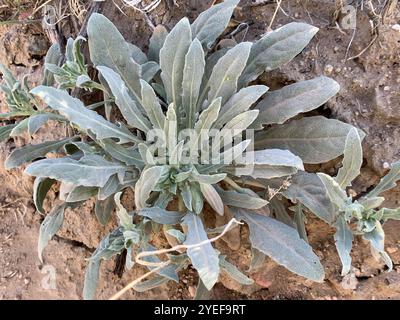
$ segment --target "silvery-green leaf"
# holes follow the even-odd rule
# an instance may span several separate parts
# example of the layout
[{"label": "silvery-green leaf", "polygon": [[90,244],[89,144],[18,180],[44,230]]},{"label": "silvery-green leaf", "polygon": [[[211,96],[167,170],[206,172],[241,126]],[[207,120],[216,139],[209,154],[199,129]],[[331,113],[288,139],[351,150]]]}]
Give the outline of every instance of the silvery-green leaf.
[{"label": "silvery-green leaf", "polygon": [[43,264],[42,254],[44,249],[53,236],[56,234],[61,227],[64,220],[64,211],[66,207],[65,203],[56,206],[52,209],[50,213],[46,216],[42,223],[40,227],[39,233],[38,248],[38,255],[39,259]]},{"label": "silvery-green leaf", "polygon": [[319,28],[303,23],[292,22],[265,35],[253,45],[246,67],[239,81],[241,87],[254,80],[265,71],[271,71],[290,61],[303,50],[317,32]]},{"label": "silvery-green leaf", "polygon": [[238,92],[233,95],[224,105],[221,109],[219,115],[218,119],[212,127],[218,128],[222,127],[226,123],[233,118],[242,113],[248,110],[261,96],[267,92],[268,87],[263,85],[254,85],[242,89]]},{"label": "silvery-green leaf", "polygon": [[299,275],[317,282],[322,282],[324,278],[324,270],[318,258],[307,243],[299,237],[297,230],[266,216],[250,212],[240,209],[231,209],[237,219],[243,220],[248,224],[250,231],[250,239],[252,246],[259,250],[289,270]]},{"label": "silvery-green leaf", "polygon": [[225,256],[220,256],[219,259],[221,270],[221,271],[225,272],[228,276],[240,284],[245,285],[250,285],[254,283],[254,281],[241,272],[237,267],[227,261],[226,260]]},{"label": "silvery-green leaf", "polygon": [[207,289],[201,279],[199,279],[198,284],[195,295],[193,299],[196,300],[209,300],[210,298],[211,291]]},{"label": "silvery-green leaf", "polygon": [[86,85],[92,81],[90,77],[86,75],[81,75],[77,77],[76,83],[75,83],[77,87],[82,88]]},{"label": "silvery-green leaf", "polygon": [[12,125],[8,125],[0,126],[0,142],[9,138],[10,136],[10,134],[14,128],[15,128],[16,124],[10,124]]},{"label": "silvery-green leaf", "polygon": [[107,225],[107,224],[110,220],[115,207],[115,202],[112,196],[110,196],[104,200],[96,199],[95,208],[95,214],[98,221],[103,225]]},{"label": "silvery-green leaf", "polygon": [[[255,178],[262,178],[267,179],[289,175],[295,174],[299,170],[304,170],[302,160],[289,151],[288,150],[272,149],[265,149],[265,150],[246,152],[244,159],[236,159],[236,163],[238,166],[234,168],[235,174],[239,176],[244,175],[249,175]],[[243,167],[239,166],[243,165]]]},{"label": "silvery-green leaf", "polygon": [[139,154],[136,150],[122,146],[110,139],[106,139],[104,140],[100,140],[98,141],[101,147],[114,158],[127,164],[128,165],[133,165],[139,168],[143,167],[144,163]]},{"label": "silvery-green leaf", "polygon": [[192,202],[192,194],[190,186],[188,182],[186,181],[179,186],[179,188],[181,192],[181,196],[185,206],[189,211],[193,211]]},{"label": "silvery-green leaf", "polygon": [[164,284],[171,280],[162,276],[157,276],[153,278],[148,280],[145,280],[136,284],[133,288],[135,291],[140,292],[144,292],[150,290],[151,290]]},{"label": "silvery-green leaf", "polygon": [[294,202],[298,201],[300,202],[319,218],[330,224],[336,219],[336,210],[327,194],[326,188],[320,179],[316,174],[304,172],[299,172],[293,176],[289,188],[282,192],[284,196]]},{"label": "silvery-green leaf", "polygon": [[400,161],[398,161],[393,164],[389,173],[384,176],[373,190],[368,193],[368,197],[374,197],[378,195],[383,192],[395,187],[396,186],[396,182],[400,179]]},{"label": "silvery-green leaf", "polygon": [[182,98],[182,84],[185,59],[188,49],[192,41],[192,38],[189,20],[186,18],[182,18],[175,26],[167,36],[163,45],[160,51],[160,60],[161,76],[167,95],[167,103],[174,103],[176,110],[180,110]]},{"label": "silvery-green leaf", "polygon": [[36,133],[42,125],[43,126],[47,121],[52,120],[60,120],[63,118],[58,115],[51,113],[42,113],[34,115],[33,115],[29,117],[28,126],[28,131],[30,135],[32,135]]},{"label": "silvery-green leaf", "polygon": [[72,122],[82,129],[91,131],[96,135],[97,139],[114,138],[120,139],[120,142],[125,142],[130,141],[137,142],[139,139],[133,135],[127,130],[117,126],[106,120],[101,116],[95,112],[86,108],[80,100],[72,97],[65,91],[60,90],[50,87],[39,86],[33,89],[31,93],[43,99],[47,105],[48,105],[53,109],[58,111]]},{"label": "silvery-green leaf", "polygon": [[93,187],[75,186],[69,193],[66,199],[66,202],[70,203],[84,201],[97,195],[98,191],[98,187]]},{"label": "silvery-green leaf", "polygon": [[385,221],[389,219],[398,220],[400,220],[400,208],[394,209],[383,208],[380,210],[382,213],[382,219]]},{"label": "silvery-green leaf", "polygon": [[171,211],[156,207],[147,207],[149,208],[144,208],[139,211],[138,212],[139,215],[146,217],[157,223],[167,225],[172,225],[177,224],[181,222],[186,213],[183,212]]},{"label": "silvery-green leaf", "polygon": [[60,158],[39,160],[33,163],[26,168],[25,172],[33,176],[40,177],[49,177],[64,182],[84,186],[95,186],[100,187],[104,186],[110,177],[115,174],[123,174],[127,170],[125,166],[116,163],[110,162],[97,155],[83,156],[80,160],[76,160],[69,158]]},{"label": "silvery-green leaf", "polygon": [[206,109],[202,111],[197,122],[196,123],[194,128],[198,137],[198,143],[192,146],[197,148],[202,146],[203,141],[208,138],[208,134],[206,134],[208,130],[212,128],[214,123],[218,117],[221,105],[221,98],[219,97],[211,102],[211,103]]},{"label": "silvery-green leaf", "polygon": [[[53,43],[50,47],[46,55],[45,60],[45,64],[51,64],[58,65],[59,62],[61,58],[61,54],[59,44],[57,43]],[[42,84],[48,86],[52,86],[54,82],[54,77],[52,73],[48,71],[46,67],[44,70],[43,80]]]},{"label": "silvery-green leaf", "polygon": [[194,172],[193,171],[192,176],[193,180],[197,181],[201,183],[210,184],[215,184],[223,180],[227,175],[226,173],[214,174],[213,175],[201,174]]},{"label": "silvery-green leaf", "polygon": [[[210,243],[207,243],[197,247],[187,249],[187,254],[191,260],[193,266],[198,272],[200,278],[208,290],[211,290],[214,285],[218,280],[219,273],[220,271],[218,255]],[[186,245],[195,245],[207,240],[208,238],[203,223],[198,215],[191,213],[187,213],[183,220],[183,224],[187,226],[187,230],[186,239],[184,243]]]},{"label": "silvery-green leaf", "polygon": [[149,148],[148,146],[143,143],[142,143],[138,145],[138,150],[142,160],[147,164],[145,165],[155,165],[155,160],[152,153]]},{"label": "silvery-green leaf", "polygon": [[135,186],[135,200],[136,210],[140,210],[146,207],[146,202],[148,199],[152,190],[154,189],[157,183],[163,169],[161,166],[154,166],[144,170],[141,175]]},{"label": "silvery-green leaf", "polygon": [[269,202],[257,196],[253,196],[235,191],[228,191],[221,188],[217,188],[217,191],[225,205],[237,207],[251,209],[259,209],[263,207]]},{"label": "silvery-green leaf", "polygon": [[131,43],[128,43],[131,53],[131,56],[136,63],[141,65],[147,62],[148,60],[146,55],[140,48],[135,45]]},{"label": "silvery-green leaf", "polygon": [[252,126],[256,129],[263,129],[262,125],[272,124],[276,123],[281,124],[300,113],[311,111],[322,105],[337,93],[340,88],[339,84],[334,80],[327,77],[322,76],[311,80],[303,81],[288,85],[278,90],[268,92],[264,98],[255,107],[260,110],[259,116]]},{"label": "silvery-green leaf", "polygon": [[359,175],[363,160],[363,156],[360,136],[355,128],[352,128],[348,134],[345,142],[344,157],[342,162],[342,166],[339,170],[337,175],[334,179],[337,181],[341,188],[346,188],[347,186],[351,186],[351,182]]},{"label": "silvery-green leaf", "polygon": [[346,193],[333,178],[323,173],[317,173],[318,177],[320,178],[326,189],[328,195],[332,203],[337,206],[339,210],[345,208],[346,206],[347,197]]},{"label": "silvery-green leaf", "polygon": [[83,292],[83,299],[86,300],[94,300],[96,297],[96,291],[98,283],[99,277],[99,271],[101,263],[101,262],[100,258],[96,260],[89,260],[88,263],[85,273],[84,285]]},{"label": "silvery-green leaf", "polygon": [[149,59],[158,63],[159,61],[159,57],[160,51],[163,46],[168,33],[167,29],[162,25],[157,25],[153,31],[153,33],[150,39],[149,45],[148,56]]},{"label": "silvery-green leaf", "polygon": [[143,101],[143,106],[147,114],[147,115],[154,128],[164,129],[165,117],[158,99],[152,87],[145,81],[141,80],[141,84],[142,88],[141,92]]},{"label": "silvery-green leaf", "polygon": [[26,118],[17,123],[11,131],[9,135],[11,137],[17,137],[23,135],[28,129],[29,118]]},{"label": "silvery-green leaf", "polygon": [[150,123],[143,115],[132,98],[130,96],[127,88],[125,84],[120,75],[111,69],[107,67],[103,66],[97,66],[97,68],[107,82],[115,99],[116,104],[129,125],[135,128],[137,128],[145,132],[147,132],[151,127]]},{"label": "silvery-green leaf", "polygon": [[27,145],[23,147],[13,150],[6,160],[4,165],[7,170],[21,166],[21,165],[39,158],[45,157],[47,153],[52,152],[56,152],[72,139],[67,138],[62,140],[56,141],[49,141],[42,143],[34,145]]},{"label": "silvery-green leaf", "polygon": [[351,266],[351,262],[352,260],[350,254],[352,247],[353,235],[350,229],[348,228],[347,223],[343,216],[339,216],[336,222],[335,221],[336,232],[334,236],[335,242],[336,247],[342,264],[342,271],[341,275],[344,276],[350,272]]},{"label": "silvery-green leaf", "polygon": [[167,232],[168,234],[174,237],[178,240],[179,243],[183,243],[184,242],[186,238],[185,234],[180,231],[176,229],[170,228],[172,229],[168,229]]},{"label": "silvery-green leaf", "polygon": [[164,131],[168,150],[172,151],[175,147],[177,144],[178,126],[176,113],[174,109],[174,105],[170,104],[167,111],[167,115],[164,124]]},{"label": "silvery-green leaf", "polygon": [[204,197],[204,198],[217,213],[222,216],[224,213],[224,205],[218,193],[212,185],[204,183],[199,182],[200,188],[201,191]]},{"label": "silvery-green leaf", "polygon": [[[142,71],[142,79],[147,82],[149,82],[153,79],[160,69],[160,67],[157,63],[153,61],[149,61],[141,65]],[[142,100],[143,98],[143,93],[142,95]]]},{"label": "silvery-green leaf", "polygon": [[297,230],[301,239],[308,243],[307,231],[306,231],[304,219],[305,218],[304,215],[301,204],[297,204],[295,208],[294,221]]},{"label": "silvery-green leaf", "polygon": [[[175,269],[175,265],[171,264],[163,268],[159,271],[157,273],[165,277],[178,283],[179,279]],[[155,251],[156,249],[151,245],[147,243],[143,243],[141,247],[141,251],[147,251],[145,252],[151,251]],[[153,255],[152,256],[148,256],[142,259],[145,261],[152,262],[154,263],[157,262],[161,262],[161,261],[157,256]],[[154,267],[147,267],[151,270],[152,269],[156,267]]]},{"label": "silvery-green leaf", "polygon": [[197,102],[204,72],[205,67],[205,63],[204,52],[201,44],[198,39],[194,39],[189,48],[185,58],[185,63],[183,71],[182,94],[182,105],[184,106],[187,120],[186,125],[187,128],[192,128],[194,124],[196,112],[197,112]]},{"label": "silvery-green leaf", "polygon": [[218,97],[222,97],[222,104],[225,104],[228,99],[237,91],[237,82],[246,64],[247,59],[248,59],[252,43],[248,42],[242,42],[231,49],[222,57],[218,61],[214,67],[208,82],[209,91],[207,100],[212,101]]},{"label": "silvery-green leaf", "polygon": [[[255,136],[255,149],[270,149],[274,148],[287,149],[301,158],[304,163],[308,163],[315,164],[329,161],[339,156],[344,152],[345,142],[348,132],[354,127],[350,125],[334,119],[330,119],[320,116],[314,116],[292,121],[286,124],[274,127],[268,130],[260,132]],[[362,139],[365,135],[360,134]]]},{"label": "silvery-green leaf", "polygon": [[44,214],[45,212],[43,206],[44,201],[48,192],[52,186],[56,181],[56,180],[45,178],[43,178],[39,177],[35,179],[33,187],[33,197],[34,203],[36,208],[39,213]]},{"label": "silvery-green leaf", "polygon": [[231,18],[233,12],[235,8],[239,2],[239,0],[227,0],[211,7],[207,10],[201,13],[192,24],[192,28],[193,36],[197,38],[201,42],[205,48],[209,49],[226,28],[228,25]]},{"label": "silvery-green leaf", "polygon": [[105,200],[117,192],[122,191],[123,187],[120,182],[117,174],[111,176],[107,182],[103,187],[99,188],[98,196],[98,200],[102,201]]},{"label": "silvery-green leaf", "polygon": [[174,148],[171,153],[169,159],[169,164],[172,165],[178,166],[181,162],[181,161],[183,150],[185,140],[181,140]]},{"label": "silvery-green leaf", "polygon": [[385,198],[383,197],[375,197],[369,198],[371,197],[367,197],[365,198],[361,198],[357,201],[366,209],[374,209],[380,206],[385,200]]},{"label": "silvery-green leaf", "polygon": [[120,75],[125,83],[128,87],[136,102],[140,103],[140,80],[141,70],[140,65],[135,62],[131,57],[131,49],[129,45],[118,30],[111,21],[101,14],[93,13],[89,19],[87,28],[91,62],[92,61],[96,66],[105,66],[111,68]]},{"label": "silvery-green leaf", "polygon": [[191,191],[192,195],[192,207],[194,211],[196,214],[200,214],[202,211],[204,203],[203,196],[200,188],[198,184],[199,183],[191,183],[190,186]]}]

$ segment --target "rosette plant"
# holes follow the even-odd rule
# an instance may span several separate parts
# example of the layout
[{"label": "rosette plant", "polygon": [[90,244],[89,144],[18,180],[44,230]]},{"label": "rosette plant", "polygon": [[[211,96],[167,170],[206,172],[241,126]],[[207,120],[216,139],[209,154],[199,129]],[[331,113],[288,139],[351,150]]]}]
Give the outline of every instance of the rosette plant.
[{"label": "rosette plant", "polygon": [[[231,47],[216,48],[215,44],[224,31],[239,0],[227,0],[201,13],[192,24],[184,17],[169,32],[162,26],[157,26],[150,40],[147,55],[134,45],[126,41],[111,21],[101,14],[93,14],[88,21],[88,43],[91,63],[98,71],[98,80],[89,78],[81,54],[72,55],[68,65],[46,64],[47,71],[55,74],[56,86],[38,86],[30,94],[43,102],[42,109],[63,119],[75,134],[62,140],[29,145],[13,151],[5,163],[9,169],[34,160],[24,171],[36,178],[34,185],[34,201],[38,211],[44,214],[43,201],[54,183],[60,181],[64,201],[46,215],[40,230],[39,257],[47,243],[62,225],[65,207],[77,206],[87,199],[96,198],[95,213],[100,223],[108,224],[116,206],[119,226],[103,239],[89,260],[84,289],[84,298],[94,298],[101,261],[126,252],[126,268],[138,263],[149,267],[149,278],[130,286],[139,291],[153,288],[168,281],[179,281],[177,272],[192,265],[199,273],[198,296],[211,290],[222,271],[245,285],[253,281],[242,273],[214,248],[214,242],[241,222],[249,227],[249,238],[254,254],[260,257],[267,256],[296,274],[315,281],[324,281],[324,270],[317,256],[301,234],[302,216],[296,213],[297,226],[284,220],[290,215],[283,211],[282,196],[300,203],[325,220],[332,218],[325,188],[318,176],[304,171],[303,163],[322,163],[340,156],[344,150],[346,138],[353,126],[324,116],[300,117],[302,113],[318,108],[338,92],[339,86],[333,79],[322,77],[297,83],[269,92],[265,85],[252,84],[263,72],[273,70],[288,62],[302,51],[319,29],[303,23],[291,23],[266,34],[254,42],[243,42]],[[76,87],[86,90],[101,90],[105,100],[88,106],[65,90]],[[128,213],[121,203],[120,196],[128,189],[134,190],[134,211]],[[222,225],[210,226],[205,214],[207,202],[214,215],[225,221]],[[171,245],[170,249],[159,250],[152,245],[152,238],[164,236]],[[60,152],[64,156],[38,160],[50,152]],[[214,139],[230,144],[230,148],[219,148]],[[94,110],[105,104],[105,116]],[[256,132],[248,139],[245,132]],[[277,191],[266,195],[265,189]],[[181,135],[188,130],[194,135]]]}]

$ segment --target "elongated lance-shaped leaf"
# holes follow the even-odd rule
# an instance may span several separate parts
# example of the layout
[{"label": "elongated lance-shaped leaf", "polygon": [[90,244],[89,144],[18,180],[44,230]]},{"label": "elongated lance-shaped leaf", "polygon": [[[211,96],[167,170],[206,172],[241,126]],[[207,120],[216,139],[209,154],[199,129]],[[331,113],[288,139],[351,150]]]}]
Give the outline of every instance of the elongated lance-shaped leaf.
[{"label": "elongated lance-shaped leaf", "polygon": [[224,105],[221,109],[218,119],[213,127],[218,129],[221,127],[233,118],[242,113],[248,110],[261,96],[267,92],[268,88],[267,86],[259,85],[254,85],[242,89],[231,97]]},{"label": "elongated lance-shaped leaf", "polygon": [[61,227],[64,220],[64,211],[66,207],[65,203],[57,206],[53,208],[51,212],[46,216],[40,227],[39,233],[38,248],[38,254],[39,260],[43,263],[42,253],[44,249],[53,236],[56,234]]},{"label": "elongated lance-shaped leaf", "polygon": [[117,192],[121,191],[124,187],[120,182],[117,174],[111,176],[107,182],[103,187],[99,188],[98,197],[98,201],[103,201],[110,197]]},{"label": "elongated lance-shaped leaf", "polygon": [[117,143],[110,139],[105,139],[103,140],[97,140],[98,144],[109,154],[114,158],[118,160],[123,162],[128,165],[133,165],[139,168],[144,167],[144,163],[138,151],[132,148],[125,147]]},{"label": "elongated lance-shaped leaf", "polygon": [[197,289],[196,287],[196,292],[194,297],[193,300],[210,300],[211,292],[212,291],[208,290],[204,284],[201,279],[199,279]]},{"label": "elongated lance-shaped leaf", "polygon": [[400,179],[400,161],[398,161],[393,164],[391,169],[388,174],[383,177],[378,184],[373,190],[369,192],[367,196],[369,197],[373,197],[377,196],[383,192],[395,187],[396,186],[396,182]]},{"label": "elongated lance-shaped leaf", "polygon": [[294,202],[298,201],[318,217],[329,224],[333,223],[336,217],[336,209],[328,197],[326,189],[320,178],[316,174],[304,172],[299,172],[292,177],[290,187],[282,192],[284,196]]},{"label": "elongated lance-shaped leaf", "polygon": [[245,193],[241,193],[233,190],[224,190],[218,186],[216,189],[222,200],[225,205],[243,208],[252,209],[259,209],[267,205],[268,201],[261,198],[256,194],[254,196]]},{"label": "elongated lance-shaped leaf", "polygon": [[339,84],[335,81],[327,77],[322,76],[314,79],[300,82],[286,86],[278,90],[268,92],[264,98],[255,107],[260,110],[259,116],[252,126],[254,129],[263,129],[262,125],[275,124],[273,123],[281,124],[300,113],[311,111],[322,105],[337,93],[340,88]]},{"label": "elongated lance-shaped leaf", "polygon": [[33,89],[31,92],[44,100],[46,104],[50,106],[53,109],[58,111],[69,120],[84,130],[89,130],[96,135],[97,139],[114,138],[118,138],[122,142],[126,142],[131,141],[136,142],[141,141],[127,130],[117,126],[105,119],[94,111],[87,109],[80,100],[72,97],[65,91],[60,90],[50,87],[40,86]]},{"label": "elongated lance-shaped leaf", "polygon": [[142,65],[148,62],[148,59],[146,55],[140,48],[135,45],[131,43],[128,43],[131,52],[131,56],[135,62],[141,65]]},{"label": "elongated lance-shaped leaf", "polygon": [[251,49],[252,43],[248,42],[242,42],[231,49],[221,58],[219,59],[214,68],[208,81],[207,87],[209,88],[207,101],[212,101],[218,97],[222,97],[222,104],[225,104],[228,99],[237,91],[237,82],[245,66]]},{"label": "elongated lance-shaped leaf", "polygon": [[141,93],[142,93],[143,105],[148,117],[152,124],[154,128],[163,129],[165,121],[165,117],[158,99],[152,87],[145,81],[141,79],[141,84],[142,88]]},{"label": "elongated lance-shaped leaf", "polygon": [[185,57],[192,41],[192,38],[189,20],[186,18],[182,18],[175,26],[168,35],[160,52],[160,58],[161,76],[167,96],[167,103],[174,103],[176,110],[181,110],[182,94],[182,87],[183,73],[185,61]]},{"label": "elongated lance-shaped leaf", "polygon": [[119,222],[119,225],[123,227],[126,230],[132,231],[134,227],[132,215],[128,214],[127,210],[126,209],[122,204],[120,199],[122,194],[123,193],[119,192],[114,195],[114,200],[117,207],[116,211]]},{"label": "elongated lance-shaped leaf", "polygon": [[245,285],[250,285],[254,283],[254,282],[255,281],[248,277],[240,271],[237,267],[230,263],[226,260],[225,256],[220,256],[220,266],[222,271],[224,272],[231,278],[240,284]]},{"label": "elongated lance-shaped leaf", "polygon": [[141,176],[137,182],[135,186],[135,201],[136,209],[139,210],[146,207],[146,203],[151,193],[157,184],[162,172],[163,168],[160,166],[155,166],[146,169],[142,172]]},{"label": "elongated lance-shaped leaf", "polygon": [[114,71],[110,68],[103,66],[97,66],[97,68],[107,82],[112,93],[115,98],[115,102],[124,117],[129,125],[135,128],[137,128],[145,132],[151,129],[151,124],[141,112],[134,101],[130,96],[127,88],[124,82],[119,74]]},{"label": "elongated lance-shaped leaf", "polygon": [[55,141],[49,141],[42,143],[34,145],[27,145],[23,147],[16,149],[10,154],[6,160],[4,165],[7,170],[14,168],[26,163],[45,156],[48,152],[56,152],[72,139],[67,137],[66,139]]},{"label": "elongated lance-shaped leaf", "polygon": [[17,123],[10,133],[10,137],[15,137],[22,136],[28,129],[29,118],[25,118]]},{"label": "elongated lance-shaped leaf", "polygon": [[56,181],[57,180],[46,178],[39,177],[35,179],[33,187],[33,197],[34,203],[36,208],[39,213],[44,214],[45,212],[43,206],[44,201],[48,192],[52,186]]},{"label": "elongated lance-shaped leaf", "polygon": [[261,178],[268,179],[287,175],[294,174],[299,170],[304,170],[303,164],[300,158],[296,156],[288,150],[272,149],[267,149],[263,150],[246,152],[245,157],[237,159],[236,160],[237,167],[234,166],[235,174],[240,175],[249,175],[255,178]]},{"label": "elongated lance-shaped leaf", "polygon": [[0,142],[9,138],[11,133],[16,126],[16,124],[10,124],[12,125],[8,125],[0,126]]},{"label": "elongated lance-shaped leaf", "polygon": [[221,181],[226,178],[226,173],[214,174],[213,175],[199,174],[195,172],[193,172],[191,178],[196,181],[207,184],[215,184]]},{"label": "elongated lance-shaped leaf", "polygon": [[361,140],[357,130],[354,128],[349,131],[349,132],[345,142],[344,157],[342,162],[343,166],[339,170],[337,175],[334,179],[337,181],[341,188],[346,188],[347,186],[351,186],[351,182],[359,175],[362,164],[363,159],[362,152]]},{"label": "elongated lance-shaped leaf", "polygon": [[62,116],[52,113],[41,113],[39,114],[33,115],[29,117],[28,124],[28,131],[30,135],[32,135],[36,133],[44,124],[50,120],[57,120],[61,121],[64,120]]},{"label": "elongated lance-shaped leaf", "polygon": [[297,230],[273,219],[266,216],[250,212],[243,209],[232,208],[232,211],[237,219],[243,220],[248,224],[250,231],[250,239],[252,246],[270,257],[276,262],[291,271],[299,275],[317,282],[322,282],[324,278],[324,270],[318,258],[307,243],[299,237]]},{"label": "elongated lance-shaped leaf", "polygon": [[135,62],[131,56],[131,49],[129,45],[118,30],[110,20],[103,15],[94,12],[89,19],[87,30],[91,61],[97,66],[105,66],[111,68],[120,75],[128,87],[136,102],[140,104],[141,99],[140,94],[141,87],[140,84],[141,70],[140,65]]},{"label": "elongated lance-shaped leaf", "polygon": [[[57,65],[60,61],[62,56],[61,55],[60,47],[58,43],[54,43],[49,49],[46,55],[45,60],[45,64],[52,64]],[[41,84],[49,86],[53,85],[54,81],[54,77],[52,73],[44,67],[43,83]]]},{"label": "elongated lance-shaped leaf", "polygon": [[[159,70],[160,72],[160,67],[157,63],[153,61],[149,61],[142,65],[141,64],[142,74],[142,79],[147,82],[151,82],[158,72]],[[142,95],[142,100],[143,98],[143,93]]]},{"label": "elongated lance-shaped leaf", "polygon": [[98,283],[99,278],[99,274],[101,262],[101,259],[96,259],[92,260],[89,260],[88,263],[85,273],[84,283],[83,294],[83,299],[86,300],[94,300],[96,297],[96,291]]},{"label": "elongated lance-shaped leaf", "polygon": [[224,213],[224,205],[221,198],[218,193],[212,185],[200,182],[199,181],[200,189],[205,199],[210,205],[218,214],[222,216]]},{"label": "elongated lance-shaped leaf", "polygon": [[167,147],[170,152],[174,149],[177,144],[178,131],[178,127],[177,116],[173,104],[170,104],[167,111],[167,114],[164,125],[164,130]]},{"label": "elongated lance-shaped leaf", "polygon": [[[213,125],[217,118],[221,107],[221,98],[219,97],[211,102],[211,103],[206,109],[202,111],[197,122],[196,123],[194,128],[197,134],[198,135],[199,135],[203,132],[204,135],[206,129],[207,130],[213,128]],[[199,141],[200,144],[203,141]]]},{"label": "elongated lance-shaped leaf", "polygon": [[68,195],[65,201],[69,203],[85,201],[97,195],[98,191],[98,188],[96,187],[75,186],[72,189],[68,194]]},{"label": "elongated lance-shaped leaf", "polygon": [[292,60],[295,56],[301,52],[313,37],[317,33],[319,29],[313,26],[303,23],[292,22],[267,34],[255,43],[252,48],[246,67],[239,81],[239,85],[242,87],[254,80],[265,71],[271,71]]},{"label": "elongated lance-shaped leaf", "polygon": [[346,207],[347,197],[346,193],[333,178],[323,173],[317,173],[318,177],[320,178],[322,182],[325,186],[327,193],[331,201],[334,205],[336,205],[339,210],[343,210]]},{"label": "elongated lance-shaped leaf", "polygon": [[183,212],[171,211],[156,207],[147,207],[149,208],[144,208],[139,211],[138,212],[139,215],[146,217],[157,223],[167,225],[172,225],[177,224],[181,222],[186,213]]},{"label": "elongated lance-shaped leaf", "polygon": [[168,33],[167,29],[162,25],[157,25],[153,31],[153,33],[150,39],[149,45],[148,56],[149,59],[158,63],[159,61],[159,57],[160,51],[163,46]]},{"label": "elongated lance-shaped leaf", "polygon": [[[330,119],[320,116],[301,118],[303,119],[295,120],[283,125],[277,126],[265,131],[256,133],[254,149],[269,149],[276,148],[289,150],[300,157],[304,163],[308,163],[315,164],[329,161],[339,156],[343,153],[348,132],[354,127],[338,120]],[[365,134],[360,131],[360,137],[364,138]]]},{"label": "elongated lance-shaped leaf", "polygon": [[213,45],[215,41],[222,33],[228,25],[231,18],[233,12],[240,0],[227,0],[211,7],[207,10],[201,13],[192,24],[192,28],[193,36],[197,38],[201,42],[205,48],[209,49]]},{"label": "elongated lance-shaped leaf", "polygon": [[88,186],[95,186],[100,187],[104,186],[110,177],[115,174],[122,174],[126,171],[126,166],[108,161],[97,155],[90,155],[82,157],[80,160],[76,160],[69,158],[61,158],[40,160],[33,163],[26,168],[25,172],[33,176],[40,177],[47,177],[67,183],[71,183],[75,185]]},{"label": "elongated lance-shaped leaf", "polygon": [[103,200],[97,199],[96,198],[95,207],[95,214],[97,219],[99,223],[105,226],[110,220],[112,216],[113,212],[115,208],[115,202],[113,197],[111,196]]},{"label": "elongated lance-shaped leaf", "polygon": [[334,236],[335,242],[336,247],[342,264],[342,276],[344,276],[350,272],[351,266],[351,262],[352,260],[350,254],[352,247],[353,235],[351,231],[348,227],[345,219],[341,214],[335,223],[336,232]]},{"label": "elongated lance-shaped leaf", "polygon": [[300,203],[295,206],[294,222],[297,230],[301,239],[308,243],[307,230],[306,232],[305,223],[305,217],[303,211],[302,206]]},{"label": "elongated lance-shaped leaf", "polygon": [[169,163],[170,165],[179,167],[179,165],[181,162],[182,156],[183,154],[184,140],[181,140],[170,152],[169,159]]},{"label": "elongated lance-shaped leaf", "polygon": [[[194,268],[198,271],[200,278],[208,290],[211,290],[214,285],[218,280],[219,273],[220,271],[218,254],[209,242],[202,245],[187,249],[187,254],[191,260]],[[203,224],[199,216],[190,212],[185,215],[182,223],[187,226],[187,230],[186,239],[183,245],[195,245],[207,240],[208,238]]]},{"label": "elongated lance-shaped leaf", "polygon": [[194,123],[197,110],[197,103],[205,67],[204,51],[198,39],[194,39],[190,46],[185,58],[185,63],[183,73],[183,79],[182,86],[183,90],[182,95],[182,104],[185,109],[186,117],[186,128],[193,128]]}]

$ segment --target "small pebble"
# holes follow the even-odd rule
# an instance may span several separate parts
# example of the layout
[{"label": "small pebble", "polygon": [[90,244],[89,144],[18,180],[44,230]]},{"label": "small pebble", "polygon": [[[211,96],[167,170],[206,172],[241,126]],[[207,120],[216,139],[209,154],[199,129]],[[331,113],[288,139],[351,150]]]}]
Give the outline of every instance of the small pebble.
[{"label": "small pebble", "polygon": [[382,89],[385,91],[389,91],[390,89],[390,87],[388,86],[386,86]]},{"label": "small pebble", "polygon": [[396,31],[400,32],[400,24],[394,24],[393,26],[392,24],[392,29]]},{"label": "small pebble", "polygon": [[390,164],[388,162],[384,162],[383,164],[383,168],[385,169],[389,169],[390,168]]},{"label": "small pebble", "polygon": [[332,74],[332,73],[334,69],[332,65],[329,64],[325,66],[324,70],[325,74],[329,75]]},{"label": "small pebble", "polygon": [[30,278],[25,278],[24,280],[24,284],[27,285],[30,283]]}]

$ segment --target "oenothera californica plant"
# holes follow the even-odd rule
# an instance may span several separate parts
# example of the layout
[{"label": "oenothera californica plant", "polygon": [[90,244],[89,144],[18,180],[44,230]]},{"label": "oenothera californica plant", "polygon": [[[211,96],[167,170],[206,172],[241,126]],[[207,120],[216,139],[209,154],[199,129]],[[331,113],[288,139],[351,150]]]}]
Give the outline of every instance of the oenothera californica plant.
[{"label": "oenothera californica plant", "polygon": [[[27,146],[13,151],[5,163],[9,169],[56,151],[64,153],[63,157],[35,161],[26,168],[27,173],[36,177],[34,185],[34,201],[38,211],[44,214],[43,203],[47,193],[56,181],[61,181],[63,203],[55,207],[45,218],[40,230],[39,249],[40,259],[45,245],[61,227],[66,207],[77,206],[87,199],[96,198],[95,213],[100,223],[107,224],[116,206],[119,226],[103,239],[89,261],[85,279],[84,298],[94,298],[101,261],[126,252],[126,268],[131,268],[135,263],[144,264],[153,272],[152,277],[133,286],[137,290],[148,290],[169,281],[179,281],[177,272],[191,264],[199,273],[199,294],[211,290],[222,271],[243,284],[251,284],[252,280],[227,261],[214,247],[210,237],[223,233],[237,221],[246,223],[250,231],[249,239],[256,257],[268,256],[294,273],[315,281],[324,280],[324,271],[318,258],[295,225],[283,223],[285,215],[282,211],[281,195],[300,203],[326,221],[332,222],[335,216],[324,186],[318,176],[304,171],[303,163],[315,164],[328,161],[343,154],[347,137],[353,126],[320,116],[291,119],[320,106],[337,93],[340,87],[333,79],[322,77],[293,84],[271,92],[263,85],[250,84],[263,73],[275,69],[288,62],[302,51],[319,29],[303,23],[291,23],[265,35],[255,42],[243,42],[231,47],[216,49],[214,45],[227,26],[233,11],[239,0],[228,0],[205,11],[191,24],[187,18],[181,19],[169,33],[163,26],[157,26],[150,41],[147,55],[134,45],[127,42],[112,23],[102,14],[93,14],[88,23],[88,42],[91,62],[98,71],[99,83],[89,77],[76,39],[64,64],[46,63],[47,71],[54,76],[57,86],[39,86],[30,91],[35,98],[43,101],[46,109],[59,117],[74,129],[76,135],[62,140]],[[102,90],[105,100],[88,107],[64,90],[76,87],[86,90]],[[250,186],[275,188],[277,179],[288,181],[291,176],[295,184],[288,189],[277,186],[279,197],[265,198],[265,191],[256,193]],[[225,224],[209,228],[205,228],[204,211],[205,201]],[[135,191],[135,211],[129,212],[121,205],[120,195],[129,188]],[[174,250],[163,256],[151,243],[162,232]],[[206,133],[212,131],[228,148],[220,149]],[[254,137],[237,140],[245,130],[255,132]],[[163,145],[161,150],[153,132],[161,132]],[[105,118],[94,110],[105,104]],[[212,161],[204,161],[203,154],[212,154]],[[193,135],[181,135],[188,128]],[[302,217],[296,214],[299,227]],[[124,120],[115,121],[120,114]]]}]

